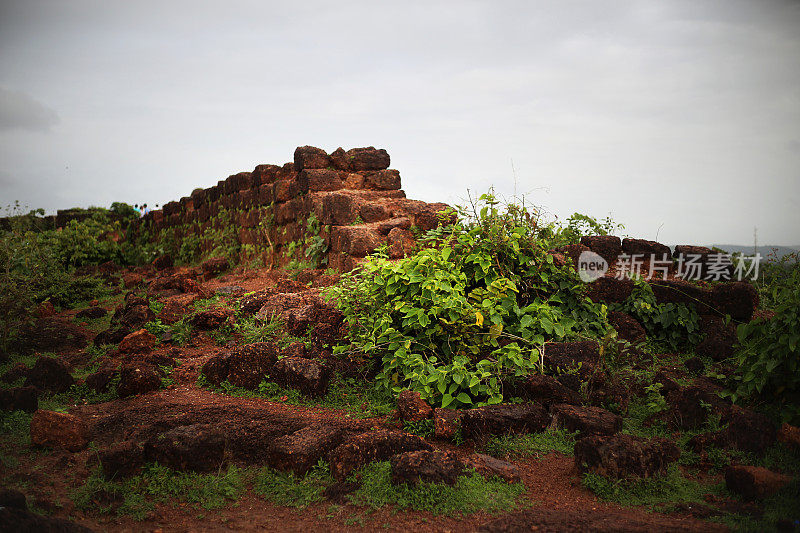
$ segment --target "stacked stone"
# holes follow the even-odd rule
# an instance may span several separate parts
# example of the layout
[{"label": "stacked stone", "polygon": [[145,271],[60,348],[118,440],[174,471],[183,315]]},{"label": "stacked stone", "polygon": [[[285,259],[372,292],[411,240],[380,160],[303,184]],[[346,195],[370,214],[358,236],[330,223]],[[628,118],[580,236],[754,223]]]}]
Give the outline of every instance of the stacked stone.
[{"label": "stacked stone", "polygon": [[[413,226],[425,231],[439,224],[437,212],[447,208],[447,204],[432,204],[406,199],[398,170],[389,169],[390,157],[385,150],[372,147],[345,150],[339,148],[330,154],[319,148],[306,146],[295,149],[294,162],[283,165],[259,165],[253,171],[235,174],[208,189],[196,189],[190,196],[165,204],[161,210],[151,212],[142,219],[142,227],[150,230],[155,239],[160,232],[170,228],[179,238],[231,223],[236,225],[244,259],[260,254],[266,265],[284,266],[294,258],[301,259],[309,229],[308,218],[313,214],[321,227],[320,235],[328,246],[328,265],[347,272],[361,259],[383,244],[387,244],[391,257],[400,258],[414,247]],[[216,217],[223,209],[235,214],[235,220],[226,222]],[[207,253],[212,244],[204,241],[202,250]]]}]

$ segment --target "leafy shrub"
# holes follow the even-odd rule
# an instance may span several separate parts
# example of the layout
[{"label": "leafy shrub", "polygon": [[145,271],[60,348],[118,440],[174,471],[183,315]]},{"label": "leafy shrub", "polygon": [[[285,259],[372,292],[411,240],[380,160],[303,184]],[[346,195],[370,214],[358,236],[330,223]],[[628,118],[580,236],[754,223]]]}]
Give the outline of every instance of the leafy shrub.
[{"label": "leafy shrub", "polygon": [[800,268],[795,268],[779,282],[775,283],[773,290],[775,316],[770,319],[757,318],[747,324],[740,325],[737,330],[739,346],[735,355],[738,365],[735,388],[732,398],[735,401],[741,398],[766,400],[779,406],[783,410],[782,415],[785,420],[797,420],[800,416],[800,410],[798,402],[800,398]]},{"label": "leafy shrub", "polygon": [[524,375],[541,370],[540,346],[546,342],[578,336],[601,337],[607,330],[606,309],[583,296],[585,290],[572,267],[558,266],[549,251],[560,238],[558,227],[540,225],[524,206],[510,205],[502,212],[492,194],[482,195],[471,220],[462,208],[460,221],[433,230],[421,239],[425,247],[411,257],[395,262],[377,254],[360,270],[343,276],[339,285],[330,291],[349,324],[352,346],[337,346],[336,353],[367,353],[379,359],[381,369],[375,380],[396,393],[405,388],[420,392],[425,399],[444,408],[499,403],[503,399],[501,385],[503,377]]}]

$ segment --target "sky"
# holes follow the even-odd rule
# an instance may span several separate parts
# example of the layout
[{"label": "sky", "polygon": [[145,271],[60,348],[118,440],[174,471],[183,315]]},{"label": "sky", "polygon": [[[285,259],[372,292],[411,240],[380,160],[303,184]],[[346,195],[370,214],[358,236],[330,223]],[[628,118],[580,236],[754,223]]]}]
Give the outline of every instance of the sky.
[{"label": "sky", "polygon": [[0,0],[0,201],[48,210],[117,202],[163,204],[258,164],[291,162],[295,146],[310,145],[326,149],[374,146],[387,149],[409,198],[460,204],[493,186],[502,197],[520,196],[560,221],[575,212],[614,219],[625,226],[622,234],[674,244],[753,243],[755,230],[760,244],[800,246],[800,0],[429,1],[276,2],[264,1],[94,1]]}]

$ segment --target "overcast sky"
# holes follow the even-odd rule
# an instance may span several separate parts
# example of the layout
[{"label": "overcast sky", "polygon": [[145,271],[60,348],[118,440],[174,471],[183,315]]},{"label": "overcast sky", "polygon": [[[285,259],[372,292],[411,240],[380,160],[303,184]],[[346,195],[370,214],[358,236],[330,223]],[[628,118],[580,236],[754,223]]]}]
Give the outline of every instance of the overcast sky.
[{"label": "overcast sky", "polygon": [[388,149],[409,198],[460,203],[468,190],[482,192],[493,184],[501,194],[527,193],[527,199],[563,219],[576,211],[600,217],[611,213],[629,235],[674,243],[752,243],[754,226],[761,244],[800,245],[800,1],[544,1],[364,2],[174,1],[144,2],[4,0],[0,5],[0,196],[4,205],[15,200],[51,211],[72,206],[109,205],[113,201],[161,204],[260,163],[290,162],[295,146],[309,144],[329,150],[371,145]]}]

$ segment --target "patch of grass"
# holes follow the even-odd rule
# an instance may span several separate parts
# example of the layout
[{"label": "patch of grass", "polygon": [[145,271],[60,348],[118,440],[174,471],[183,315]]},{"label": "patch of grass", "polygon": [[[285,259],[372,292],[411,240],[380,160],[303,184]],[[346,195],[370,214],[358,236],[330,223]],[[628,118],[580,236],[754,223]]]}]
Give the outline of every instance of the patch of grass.
[{"label": "patch of grass", "polygon": [[645,479],[627,480],[621,480],[611,479],[595,473],[585,473],[582,478],[582,484],[597,495],[600,499],[619,503],[628,506],[654,506],[660,504],[688,502],[702,502],[704,495],[710,492],[720,492],[724,490],[724,485],[707,486],[685,478],[677,465],[672,464],[665,475]]},{"label": "patch of grass", "polygon": [[232,465],[225,471],[208,474],[176,471],[155,463],[146,465],[141,474],[126,480],[117,481],[104,479],[99,468],[95,469],[83,485],[72,492],[71,497],[78,509],[104,514],[129,515],[138,520],[143,520],[154,507],[154,503],[183,502],[190,504],[192,508],[209,510],[221,508],[228,502],[237,500],[245,486],[241,470]]},{"label": "patch of grass", "polygon": [[671,433],[666,424],[661,420],[652,420],[651,417],[662,410],[660,404],[652,399],[645,397],[639,397],[631,400],[628,407],[628,413],[623,419],[623,432],[636,436],[649,438],[656,437],[670,438]]},{"label": "patch of grass", "polygon": [[283,327],[283,323],[279,319],[274,319],[266,321],[260,320],[254,316],[250,316],[237,321],[235,327],[237,331],[241,336],[241,344],[249,344],[259,342],[273,341],[281,335]]},{"label": "patch of grass", "polygon": [[538,458],[552,451],[555,451],[572,457],[577,436],[577,432],[570,432],[566,430],[557,428],[547,428],[544,432],[520,435],[506,435],[493,437],[485,446],[486,453],[499,458],[532,456]]},{"label": "patch of grass", "polygon": [[405,421],[403,425],[403,429],[408,432],[424,438],[428,438],[434,435],[435,427],[434,420],[430,419],[425,419],[418,421]]},{"label": "patch of grass", "polygon": [[17,411],[0,411],[0,445],[0,462],[5,465],[13,467],[16,460],[9,454],[12,450],[20,448],[26,449],[30,444],[30,425],[32,414],[17,409]]},{"label": "patch of grass", "polygon": [[253,489],[255,493],[276,504],[298,508],[305,508],[314,503],[322,500],[325,488],[333,482],[327,463],[321,463],[312,468],[305,476],[297,476],[292,473],[281,472],[265,467],[259,471],[254,480]]},{"label": "patch of grass", "polygon": [[411,509],[419,511],[427,511],[437,515],[459,516],[480,511],[484,511],[490,514],[514,509],[520,506],[519,498],[526,490],[523,483],[510,484],[497,478],[487,479],[476,473],[461,476],[454,486],[430,483],[423,483],[413,486],[407,484],[395,485],[391,484],[391,467],[388,461],[369,464],[360,470],[362,486],[348,498],[356,505],[377,509],[391,504],[400,509]]}]

